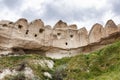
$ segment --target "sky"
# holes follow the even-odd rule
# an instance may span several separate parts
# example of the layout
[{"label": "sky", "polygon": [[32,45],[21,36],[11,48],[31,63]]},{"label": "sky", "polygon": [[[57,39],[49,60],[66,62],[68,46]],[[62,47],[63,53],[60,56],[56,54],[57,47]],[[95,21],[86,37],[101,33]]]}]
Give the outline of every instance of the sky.
[{"label": "sky", "polygon": [[107,20],[111,19],[117,24],[119,24],[120,22],[120,8],[119,10],[120,4],[120,0],[0,0],[0,20],[5,20],[16,21],[20,18],[25,18],[30,22],[36,19],[42,19],[45,25],[49,25],[53,26],[60,20],[67,22],[68,25],[73,24],[75,24],[79,27],[77,28],[86,27],[89,31],[95,23],[99,23],[103,25],[104,26]]}]

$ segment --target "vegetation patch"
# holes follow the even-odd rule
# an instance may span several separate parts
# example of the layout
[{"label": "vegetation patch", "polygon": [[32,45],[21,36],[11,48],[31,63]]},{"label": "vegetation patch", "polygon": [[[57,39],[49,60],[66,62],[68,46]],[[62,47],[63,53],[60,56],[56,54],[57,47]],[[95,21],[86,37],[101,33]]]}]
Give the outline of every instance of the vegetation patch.
[{"label": "vegetation patch", "polygon": [[[86,55],[83,54],[72,57],[67,57],[60,59],[53,59],[45,57],[35,54],[27,54],[19,56],[6,56],[0,57],[0,70],[2,71],[4,69],[8,68],[12,70],[12,69],[19,70],[21,65],[25,64],[24,65],[25,67],[29,67],[32,69],[35,76],[34,75],[34,80],[120,80],[120,76],[119,78],[120,72],[120,42],[117,42],[113,44],[105,47],[105,48],[102,49],[91,53]],[[4,80],[15,80],[15,79],[19,80],[19,78],[22,78],[23,80],[27,80],[27,79],[24,74],[18,74],[18,75],[11,76],[13,75],[7,75]],[[42,60],[51,60],[54,62],[54,66],[53,68],[49,68],[49,67],[46,62],[44,65],[45,65],[44,67],[40,64],[38,63]],[[44,75],[45,72],[49,73],[52,77],[53,78],[50,78]],[[37,61],[36,63],[34,62]],[[32,78],[31,80],[33,80]]]}]

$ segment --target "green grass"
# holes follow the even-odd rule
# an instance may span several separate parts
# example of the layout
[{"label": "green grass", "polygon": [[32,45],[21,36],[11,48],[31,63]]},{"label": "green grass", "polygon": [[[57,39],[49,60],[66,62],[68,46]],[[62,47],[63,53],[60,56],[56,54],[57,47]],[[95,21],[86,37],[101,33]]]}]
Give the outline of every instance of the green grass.
[{"label": "green grass", "polygon": [[119,77],[120,71],[119,73],[120,69],[120,42],[117,42],[100,50],[94,52],[87,55],[79,55],[72,58],[71,59],[68,63],[68,65],[66,69],[66,72],[64,72],[68,75],[63,79],[66,80],[71,80],[69,79],[76,80],[120,80]]},{"label": "green grass", "polygon": [[52,59],[45,57],[35,54],[25,54],[27,55],[17,56],[5,56],[0,58],[0,70],[2,70],[8,68],[12,70],[12,69],[16,69],[19,65],[20,67],[20,64],[25,63],[27,67],[30,67],[33,71],[35,75],[36,78],[38,78],[38,80],[42,78],[42,79],[46,79],[46,78],[43,74],[43,72],[47,71],[51,71],[52,70],[47,67],[43,67],[39,64],[36,64],[31,61],[37,60],[37,61],[46,59],[47,60],[52,60]]},{"label": "green grass", "polygon": [[[120,41],[117,42],[102,49],[91,53],[86,55],[83,55],[83,54],[72,57],[68,57],[60,59],[53,59],[45,57],[35,54],[28,54],[20,56],[13,56],[7,57],[9,56],[0,57],[0,69],[3,69],[8,68],[13,69],[17,67],[20,64],[24,62],[25,62],[27,66],[31,68],[36,76],[37,79],[40,80],[120,80],[120,76],[119,78],[120,72]],[[54,61],[54,65],[53,69],[51,69],[46,66],[47,67],[42,67],[38,64],[33,64],[35,63],[31,61],[38,60],[44,60],[42,59],[52,60]],[[50,79],[44,76],[43,73],[44,72],[50,72],[48,73],[52,74],[53,79]]]}]

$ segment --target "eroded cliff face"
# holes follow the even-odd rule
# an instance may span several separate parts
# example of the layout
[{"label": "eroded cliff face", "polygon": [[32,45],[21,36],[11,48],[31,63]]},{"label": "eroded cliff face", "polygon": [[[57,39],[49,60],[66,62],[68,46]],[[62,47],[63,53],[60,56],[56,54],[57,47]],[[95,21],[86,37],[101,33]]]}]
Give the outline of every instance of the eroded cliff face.
[{"label": "eroded cliff face", "polygon": [[28,22],[26,19],[22,18],[15,22],[7,21],[0,21],[0,54],[19,54],[32,53],[36,53],[52,57],[58,57],[71,56],[75,55],[79,53],[86,53],[92,51],[93,51],[113,42],[120,38],[120,28],[111,20],[108,21],[104,27],[100,24],[97,23],[93,25],[93,26],[89,33],[88,32],[85,27],[81,28],[82,29],[77,29],[77,27],[75,24],[69,25],[61,20],[57,22],[53,28],[50,28],[52,27],[48,25],[44,25],[44,22],[40,19],[35,20],[29,23]]},{"label": "eroded cliff face", "polygon": [[99,42],[100,40],[100,39],[105,37],[105,31],[102,25],[97,23],[95,24],[94,24],[89,34],[89,43]]}]

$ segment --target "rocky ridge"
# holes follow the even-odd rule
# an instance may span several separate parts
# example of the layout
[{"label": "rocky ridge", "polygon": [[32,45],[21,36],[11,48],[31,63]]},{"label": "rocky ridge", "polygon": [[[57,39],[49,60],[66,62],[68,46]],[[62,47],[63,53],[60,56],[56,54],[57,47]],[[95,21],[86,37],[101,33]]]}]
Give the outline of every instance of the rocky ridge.
[{"label": "rocky ridge", "polygon": [[103,47],[108,44],[110,44],[116,41],[116,40],[120,40],[120,30],[119,25],[117,26],[112,20],[108,20],[104,27],[100,24],[98,23],[94,24],[92,28],[88,34],[88,32],[86,28],[84,27],[80,29],[77,29],[77,27],[75,24],[69,25],[61,20],[58,21],[53,28],[49,25],[44,25],[44,22],[40,19],[35,20],[29,23],[26,19],[22,18],[15,22],[13,22],[5,20],[0,21],[0,53],[1,55],[14,54],[20,54],[35,53],[55,58],[59,58],[67,56],[71,56],[76,55],[80,53],[87,53],[98,49]]}]

